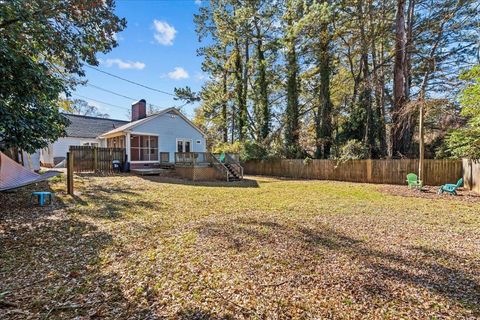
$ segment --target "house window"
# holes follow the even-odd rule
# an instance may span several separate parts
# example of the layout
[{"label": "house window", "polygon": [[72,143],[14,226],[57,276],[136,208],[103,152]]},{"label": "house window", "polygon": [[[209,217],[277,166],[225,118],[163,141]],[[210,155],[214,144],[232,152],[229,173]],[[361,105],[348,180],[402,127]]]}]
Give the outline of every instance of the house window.
[{"label": "house window", "polygon": [[131,161],[158,161],[158,136],[136,135],[131,135]]},{"label": "house window", "polygon": [[98,147],[98,143],[92,142],[86,142],[81,144],[83,145],[81,146],[87,146]]},{"label": "house window", "polygon": [[192,140],[190,139],[177,139],[177,152],[192,152]]}]

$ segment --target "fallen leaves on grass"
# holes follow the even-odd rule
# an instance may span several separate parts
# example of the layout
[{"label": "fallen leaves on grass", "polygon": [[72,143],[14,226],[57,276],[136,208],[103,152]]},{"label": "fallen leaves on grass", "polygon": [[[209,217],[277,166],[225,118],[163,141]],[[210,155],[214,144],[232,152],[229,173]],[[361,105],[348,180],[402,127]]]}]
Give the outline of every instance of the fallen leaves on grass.
[{"label": "fallen leaves on grass", "polygon": [[77,177],[75,198],[62,194],[63,181],[38,185],[44,189],[52,189],[58,196],[54,206],[38,207],[28,203],[30,188],[14,194],[0,194],[1,211],[0,216],[0,317],[7,319],[70,318],[151,319],[242,319],[393,318],[474,318],[480,316],[480,233],[479,203],[452,196],[446,202],[424,196],[413,201],[389,186],[365,185],[333,182],[280,180],[256,177],[242,183],[188,183],[174,178],[123,176],[97,177]]}]

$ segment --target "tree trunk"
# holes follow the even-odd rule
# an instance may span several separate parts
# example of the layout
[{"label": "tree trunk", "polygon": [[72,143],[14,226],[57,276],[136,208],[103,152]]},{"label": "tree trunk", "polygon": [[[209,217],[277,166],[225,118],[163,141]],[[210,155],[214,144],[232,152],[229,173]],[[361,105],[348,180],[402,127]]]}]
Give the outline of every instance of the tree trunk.
[{"label": "tree trunk", "polygon": [[238,110],[238,120],[237,124],[238,136],[240,141],[244,141],[245,137],[247,120],[246,107],[244,99],[243,86],[243,75],[242,77],[243,71],[239,43],[237,38],[235,41],[235,49],[236,53],[235,62],[235,78],[236,102]]},{"label": "tree trunk", "polygon": [[[292,158],[300,157],[299,132],[299,104],[298,97],[299,99],[298,86],[298,63],[295,45],[295,39],[290,35],[287,39],[286,49],[287,49],[286,57],[287,63],[287,97],[285,133],[285,148],[287,157]],[[291,17],[287,22],[289,27],[291,28],[293,24]]]},{"label": "tree trunk", "polygon": [[243,72],[242,82],[243,86],[243,95],[242,112],[242,116],[244,120],[244,126],[243,139],[241,140],[245,140],[247,135],[248,129],[248,113],[247,106],[248,96],[249,62],[250,59],[249,54],[249,47],[250,45],[248,35],[245,39],[244,57]]},{"label": "tree trunk", "polygon": [[259,114],[260,118],[260,139],[261,141],[265,140],[270,132],[270,114],[268,96],[268,88],[266,74],[266,66],[265,55],[263,47],[262,35],[258,23],[255,23],[256,31],[257,35],[257,43],[256,47],[257,51],[258,75],[258,88],[259,102],[258,100],[260,110]]},{"label": "tree trunk", "polygon": [[406,60],[406,40],[405,17],[405,12],[406,0],[397,0],[397,9],[395,23],[395,50],[394,73],[393,93],[394,101],[392,116],[391,151],[391,155],[395,157],[406,154],[406,152],[409,148],[405,133],[410,128],[404,128],[404,122],[400,114],[403,110],[407,102],[406,91],[406,81],[405,76]]},{"label": "tree trunk", "polygon": [[332,106],[330,98],[330,76],[331,72],[330,59],[328,26],[325,22],[322,26],[320,45],[318,58],[320,79],[319,98],[319,103],[316,118],[316,158],[320,159],[321,158],[325,159],[329,158],[332,144]]},{"label": "tree trunk", "polygon": [[377,137],[379,141],[379,145],[378,156],[382,158],[386,156],[387,154],[386,129],[385,126],[385,95],[384,90],[385,82],[384,84],[383,63],[383,46],[381,46],[380,53],[380,60],[381,66],[379,71],[377,60],[377,56],[375,38],[372,38],[372,47],[371,52],[373,68],[374,69],[373,76],[375,94],[376,113],[376,117],[378,122],[376,131]]},{"label": "tree trunk", "polygon": [[368,148],[370,159],[375,152],[375,131],[373,117],[371,93],[371,81],[370,77],[368,55],[369,57],[369,46],[365,32],[365,25],[368,20],[364,14],[363,7],[363,1],[358,1],[358,13],[360,17],[360,27],[361,49],[362,70],[363,76],[363,87],[360,100],[360,104],[365,110],[365,120],[364,143]]},{"label": "tree trunk", "polygon": [[221,126],[223,142],[226,143],[228,140],[228,127],[227,106],[227,72],[226,67],[223,72],[223,80],[222,78],[223,84],[222,82],[223,89],[223,95],[222,100],[223,98],[222,105],[222,128]]}]

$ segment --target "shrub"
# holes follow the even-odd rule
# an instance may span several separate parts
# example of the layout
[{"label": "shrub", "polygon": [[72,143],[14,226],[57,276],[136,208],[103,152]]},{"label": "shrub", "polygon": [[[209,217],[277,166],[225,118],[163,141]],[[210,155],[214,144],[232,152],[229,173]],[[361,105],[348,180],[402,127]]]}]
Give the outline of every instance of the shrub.
[{"label": "shrub", "polygon": [[369,156],[369,152],[368,148],[365,144],[360,141],[354,139],[352,140],[348,140],[344,146],[342,146],[340,153],[340,160],[344,161],[345,160],[356,160],[367,159]]},{"label": "shrub", "polygon": [[261,160],[269,158],[269,153],[267,147],[266,147],[256,142],[247,141],[242,143],[240,142],[236,142],[232,144],[224,143],[218,145],[212,148],[212,153],[223,153],[221,152],[239,154],[241,161],[254,160]]}]

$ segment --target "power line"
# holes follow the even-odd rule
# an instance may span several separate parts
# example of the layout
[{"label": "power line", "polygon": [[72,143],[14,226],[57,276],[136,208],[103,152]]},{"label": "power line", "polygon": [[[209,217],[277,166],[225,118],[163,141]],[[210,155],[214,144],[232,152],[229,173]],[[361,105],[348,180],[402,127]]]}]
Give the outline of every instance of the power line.
[{"label": "power line", "polygon": [[[88,86],[92,87],[105,92],[122,97],[128,100],[135,101],[139,100],[116,92],[108,89],[106,89],[90,83],[87,83]],[[159,108],[163,108],[160,106],[155,104],[149,103],[147,103],[148,105]]]},{"label": "power line", "polygon": [[113,94],[124,98],[130,100],[134,101],[139,100],[116,92],[115,92],[108,89],[103,88],[93,84],[89,83],[86,84],[89,86],[95,88],[99,90]]},{"label": "power line", "polygon": [[114,107],[123,109],[128,111],[131,109],[124,107],[112,104],[102,101],[88,97],[75,93],[74,93],[71,95],[77,96],[81,98],[87,99],[93,101]]},{"label": "power line", "polygon": [[89,68],[108,75],[115,78],[122,80],[141,87],[157,92],[175,97],[176,95],[169,92],[168,92],[161,90],[142,84],[138,83],[133,81],[116,75],[102,70],[92,66],[88,65],[84,65]]}]

